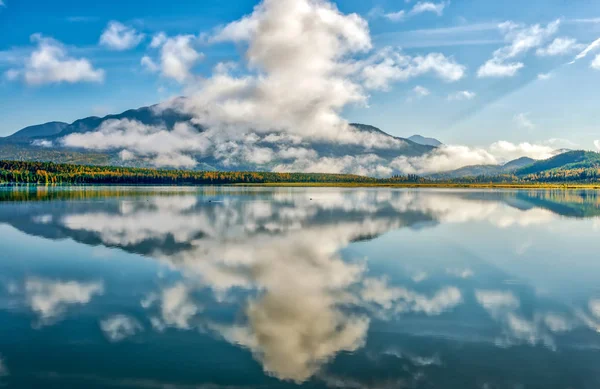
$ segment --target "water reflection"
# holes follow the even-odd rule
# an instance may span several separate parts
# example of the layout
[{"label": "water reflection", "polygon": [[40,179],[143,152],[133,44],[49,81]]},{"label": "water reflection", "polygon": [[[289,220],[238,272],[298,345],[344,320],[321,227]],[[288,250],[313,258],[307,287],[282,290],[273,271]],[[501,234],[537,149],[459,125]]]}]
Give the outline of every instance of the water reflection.
[{"label": "water reflection", "polygon": [[[13,258],[0,261],[4,291],[0,293],[1,317],[13,323],[28,319],[33,331],[40,332],[93,320],[107,347],[136,348],[139,343],[153,348],[144,365],[150,367],[163,343],[183,354],[173,358],[184,358],[197,339],[215,359],[243,365],[236,380],[231,374],[237,368],[220,366],[220,374],[206,374],[209,363],[201,360],[177,376],[156,377],[154,371],[139,372],[133,360],[125,362],[131,371],[116,371],[108,365],[102,372],[60,371],[36,377],[44,382],[86,381],[91,386],[157,387],[206,383],[223,385],[264,386],[303,384],[341,388],[384,387],[446,388],[589,387],[600,384],[600,296],[595,276],[581,275],[599,270],[598,265],[574,259],[571,266],[564,261],[568,257],[589,258],[600,246],[589,238],[598,224],[600,201],[595,191],[488,191],[217,188],[184,189],[86,188],[77,190],[0,191],[0,223],[35,238],[42,256],[35,258]],[[26,367],[11,367],[11,355],[23,361],[32,357],[1,340],[0,376],[14,370],[34,376]],[[59,248],[53,244],[74,246],[82,256],[77,266],[44,260],[44,253]],[[577,231],[581,239],[573,242],[580,252],[556,244],[556,238]],[[79,342],[96,343],[88,328],[76,333]],[[266,375],[257,377],[247,361],[246,350]],[[518,365],[521,356],[539,364],[524,372]],[[555,271],[544,274],[538,265],[543,258]],[[166,340],[175,333],[186,339],[174,346]],[[5,239],[2,243],[19,254],[18,244]],[[128,255],[123,262],[102,257],[118,255]],[[142,261],[129,270],[132,255]],[[580,362],[569,369],[559,367],[576,360]],[[37,368],[49,372],[42,362]],[[572,285],[566,292],[562,283]]]}]

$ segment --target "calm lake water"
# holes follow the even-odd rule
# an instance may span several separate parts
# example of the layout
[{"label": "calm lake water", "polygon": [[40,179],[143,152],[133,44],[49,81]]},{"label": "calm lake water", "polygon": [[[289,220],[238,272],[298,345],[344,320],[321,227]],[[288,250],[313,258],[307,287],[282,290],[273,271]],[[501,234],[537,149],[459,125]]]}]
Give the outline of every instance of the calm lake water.
[{"label": "calm lake water", "polygon": [[600,193],[581,191],[486,191],[298,188],[139,188],[0,189],[0,386],[12,388],[290,388],[299,386],[312,388],[553,389],[600,389]]}]

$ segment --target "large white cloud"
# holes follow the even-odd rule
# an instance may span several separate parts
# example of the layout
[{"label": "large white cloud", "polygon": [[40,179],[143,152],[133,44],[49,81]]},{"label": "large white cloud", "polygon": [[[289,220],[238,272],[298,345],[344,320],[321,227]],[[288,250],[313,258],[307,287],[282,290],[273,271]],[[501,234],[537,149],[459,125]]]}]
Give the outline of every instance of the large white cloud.
[{"label": "large white cloud", "polygon": [[23,68],[15,69],[10,69],[7,74],[10,79],[23,79],[28,85],[39,85],[57,83],[100,82],[104,81],[104,70],[94,68],[90,61],[84,58],[73,58],[68,55],[66,47],[58,41],[35,33],[31,38],[34,43],[37,43],[37,47],[25,61]]},{"label": "large white cloud", "polygon": [[100,38],[100,44],[109,48],[109,49],[121,51],[127,50],[135,47],[143,40],[144,34],[138,32],[133,28],[116,21],[110,21]]}]

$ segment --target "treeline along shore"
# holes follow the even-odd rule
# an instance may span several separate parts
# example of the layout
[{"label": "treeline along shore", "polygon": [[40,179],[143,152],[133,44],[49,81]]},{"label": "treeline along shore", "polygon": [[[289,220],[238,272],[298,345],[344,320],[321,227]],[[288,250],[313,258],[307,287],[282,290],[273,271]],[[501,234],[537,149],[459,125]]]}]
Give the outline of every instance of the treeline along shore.
[{"label": "treeline along shore", "polygon": [[0,184],[7,185],[176,185],[231,185],[235,184],[250,185],[345,186],[373,186],[450,187],[560,187],[568,186],[600,188],[600,180],[587,178],[583,181],[576,176],[563,175],[564,180],[558,180],[556,176],[547,181],[539,176],[518,177],[513,175],[471,177],[451,180],[433,180],[413,175],[398,175],[387,178],[378,178],[347,174],[251,172],[237,171],[201,171],[100,166],[65,164],[48,162],[12,161],[0,160]]}]

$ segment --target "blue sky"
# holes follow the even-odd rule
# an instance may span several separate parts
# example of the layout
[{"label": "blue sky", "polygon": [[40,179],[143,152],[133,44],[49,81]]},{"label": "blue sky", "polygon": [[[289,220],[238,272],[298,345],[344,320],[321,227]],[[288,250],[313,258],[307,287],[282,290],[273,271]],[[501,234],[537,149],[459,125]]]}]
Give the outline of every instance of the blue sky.
[{"label": "blue sky", "polygon": [[[451,80],[434,71],[391,82],[384,88],[370,88],[368,104],[347,104],[342,115],[349,120],[375,125],[394,135],[407,136],[417,133],[438,138],[451,144],[486,145],[499,140],[541,143],[592,149],[599,132],[600,70],[592,66],[600,49],[569,65],[575,56],[600,37],[600,2],[579,0],[484,1],[464,0],[422,2],[399,0],[337,0],[336,5],[343,14],[356,13],[368,21],[374,51],[387,47],[402,48],[402,52],[413,57],[438,52],[464,68],[464,74]],[[222,62],[241,62],[241,45],[229,43],[207,44],[205,38],[223,26],[252,12],[258,1],[234,0],[226,2],[214,0],[192,1],[119,1],[87,2],[81,1],[3,0],[0,9],[0,136],[7,135],[25,126],[55,120],[69,122],[90,115],[103,115],[158,102],[184,93],[185,85],[140,61],[146,55],[157,68],[157,49],[151,47],[152,38],[162,31],[168,37],[189,34],[198,40],[196,53],[201,53],[189,69],[196,76],[209,78],[215,65]],[[83,61],[89,66],[86,75],[75,80],[25,79],[26,63],[43,44],[61,48],[64,60]],[[134,36],[130,42],[102,42],[101,37],[111,22],[118,22]],[[482,76],[482,66],[489,61],[501,62],[505,75]],[[506,74],[506,64],[520,64],[513,74]],[[528,44],[526,49],[518,48],[519,38]]]}]

